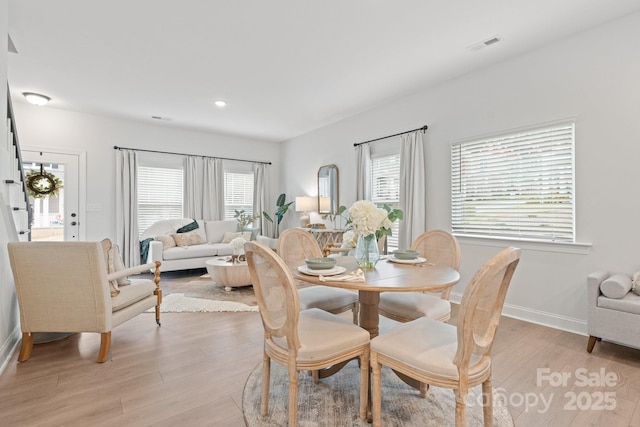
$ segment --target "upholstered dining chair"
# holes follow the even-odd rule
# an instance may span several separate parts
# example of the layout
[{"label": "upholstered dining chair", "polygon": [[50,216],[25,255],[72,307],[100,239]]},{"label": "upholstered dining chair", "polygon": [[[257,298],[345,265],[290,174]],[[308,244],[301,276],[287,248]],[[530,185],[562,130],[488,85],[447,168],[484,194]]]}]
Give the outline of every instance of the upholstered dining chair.
[{"label": "upholstered dining chair", "polygon": [[[379,313],[388,318],[401,322],[407,322],[422,317],[427,317],[446,322],[450,317],[451,308],[449,299],[452,288],[450,287],[440,293],[424,292],[389,292],[380,294]],[[430,230],[420,235],[412,244],[411,249],[419,251],[420,257],[426,258],[428,263],[446,265],[456,270],[460,269],[460,248],[456,238],[450,233],[444,230]]]},{"label": "upholstered dining chair", "polygon": [[[298,289],[301,310],[312,308],[318,308],[336,314],[351,310],[353,314],[353,323],[357,324],[359,311],[358,294],[349,290],[319,285],[315,285]],[[281,233],[278,240],[277,253],[290,268],[305,265],[305,258],[322,257],[322,251],[312,234],[302,229],[292,228],[286,230]]]},{"label": "upholstered dining chair", "polygon": [[379,427],[381,420],[381,366],[386,366],[417,381],[439,387],[454,389],[456,404],[455,425],[459,427],[466,424],[466,410],[465,401],[469,388],[481,384],[484,398],[483,412],[485,427],[493,424],[493,409],[491,379],[491,350],[507,291],[520,258],[521,249],[510,247],[503,250],[486,262],[474,275],[463,294],[456,326],[423,317],[401,325],[371,340],[371,350],[373,418],[373,426]]},{"label": "upholstered dining chair", "polygon": [[[156,322],[160,327],[160,306],[162,294],[160,287],[160,262],[152,263],[108,273],[108,265],[113,260],[103,244],[107,242],[110,250],[110,241],[99,242],[8,242],[8,251],[16,289],[22,334],[22,343],[18,361],[23,362],[30,358],[34,342],[34,333],[44,332],[49,333],[61,332],[65,333],[96,332],[102,335],[97,361],[103,363],[110,357],[111,333],[115,327],[155,306]],[[155,272],[154,280],[130,278],[118,285],[117,281],[131,275],[146,272],[153,268]]]},{"label": "upholstered dining chair", "polygon": [[316,371],[358,357],[361,369],[360,382],[360,402],[359,413],[361,420],[365,419],[368,396],[369,374],[369,333],[345,319],[317,308],[312,308],[301,311],[296,283],[289,269],[279,256],[267,247],[256,242],[247,242],[244,247],[264,329],[264,344],[261,404],[261,415],[266,416],[268,412],[269,384],[270,380],[270,363],[272,359],[288,368],[289,381],[288,426],[297,426],[298,378],[298,371],[305,370]]}]

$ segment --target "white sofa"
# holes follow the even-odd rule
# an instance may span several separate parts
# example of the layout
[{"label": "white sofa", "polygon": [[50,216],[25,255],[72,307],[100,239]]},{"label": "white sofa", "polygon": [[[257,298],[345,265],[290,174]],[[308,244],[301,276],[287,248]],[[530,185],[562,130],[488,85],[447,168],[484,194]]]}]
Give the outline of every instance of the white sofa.
[{"label": "white sofa", "polygon": [[[155,223],[146,230],[141,237],[141,241],[151,238],[155,240],[150,241],[148,255],[146,261],[151,262],[160,261],[162,272],[200,268],[205,268],[206,260],[219,256],[228,256],[233,254],[232,246],[228,243],[231,239],[240,235],[248,241],[251,239],[251,232],[237,232],[238,223],[234,220],[214,221],[197,220],[199,228],[185,233],[177,233],[178,229],[193,222],[193,219],[184,218],[180,219],[162,220]],[[176,246],[173,236],[177,234],[188,235],[197,235],[202,243]]]},{"label": "white sofa", "polygon": [[596,342],[601,339],[640,349],[640,296],[632,291],[633,286],[632,277],[625,274],[616,274],[612,275],[604,271],[598,271],[589,275],[587,281],[588,287],[587,291],[588,299],[588,329],[589,339],[587,347],[588,352],[592,351]]}]

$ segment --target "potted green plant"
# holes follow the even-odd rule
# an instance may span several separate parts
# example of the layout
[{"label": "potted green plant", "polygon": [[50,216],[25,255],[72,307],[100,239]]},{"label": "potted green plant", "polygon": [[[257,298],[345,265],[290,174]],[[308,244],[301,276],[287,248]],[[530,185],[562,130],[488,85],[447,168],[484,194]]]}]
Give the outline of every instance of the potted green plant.
[{"label": "potted green plant", "polygon": [[271,237],[277,239],[279,236],[279,226],[284,216],[288,210],[293,201],[286,203],[286,196],[283,192],[277,199],[276,203],[275,220],[266,212],[264,210],[262,214],[264,219],[272,223],[271,232],[272,230]]}]

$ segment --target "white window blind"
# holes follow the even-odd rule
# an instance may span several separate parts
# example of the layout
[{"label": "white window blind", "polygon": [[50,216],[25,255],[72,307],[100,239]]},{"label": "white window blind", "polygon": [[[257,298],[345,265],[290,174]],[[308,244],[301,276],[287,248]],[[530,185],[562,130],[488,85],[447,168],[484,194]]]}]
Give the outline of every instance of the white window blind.
[{"label": "white window blind", "polygon": [[516,239],[561,242],[575,242],[574,163],[574,123],[565,124],[523,131],[511,134],[452,145],[451,150],[451,171],[452,229],[455,234],[477,236],[491,236]]},{"label": "white window blind", "polygon": [[138,182],[137,186],[138,204],[138,228],[140,236],[150,225],[161,219],[182,218],[183,214],[183,169],[138,166]]},{"label": "white window blind", "polygon": [[224,172],[225,185],[225,219],[234,219],[235,210],[242,210],[250,214],[254,213],[253,208],[253,200],[254,176],[253,172]]},{"label": "white window blind", "polygon": [[[371,194],[372,200],[378,207],[382,207],[386,204],[393,208],[399,208],[400,174],[400,158],[399,154],[394,154],[385,156],[375,157],[371,159]],[[387,248],[389,252],[398,248],[399,220],[393,223],[392,236],[387,236]]]}]

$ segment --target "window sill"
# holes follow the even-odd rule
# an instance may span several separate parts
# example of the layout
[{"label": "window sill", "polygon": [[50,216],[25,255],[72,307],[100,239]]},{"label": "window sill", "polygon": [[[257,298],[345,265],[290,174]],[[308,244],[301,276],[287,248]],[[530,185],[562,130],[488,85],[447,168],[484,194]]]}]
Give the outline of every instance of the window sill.
[{"label": "window sill", "polygon": [[464,245],[485,246],[495,247],[516,246],[522,249],[546,252],[550,252],[585,255],[589,254],[592,244],[590,243],[576,243],[554,242],[548,242],[491,237],[484,237],[461,235],[455,235],[459,243]]}]

